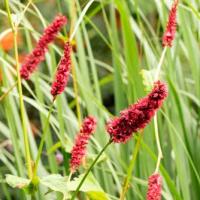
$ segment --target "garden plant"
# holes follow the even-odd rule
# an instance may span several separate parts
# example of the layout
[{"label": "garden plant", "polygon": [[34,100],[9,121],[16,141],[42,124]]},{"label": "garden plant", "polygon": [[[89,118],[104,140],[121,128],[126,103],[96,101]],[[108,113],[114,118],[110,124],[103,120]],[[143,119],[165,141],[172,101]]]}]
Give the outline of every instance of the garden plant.
[{"label": "garden plant", "polygon": [[19,200],[31,199],[40,200],[46,199],[53,200],[81,199],[102,200],[162,200],[200,200],[200,80],[200,0],[36,0],[0,0],[0,199],[10,200],[14,199]]}]

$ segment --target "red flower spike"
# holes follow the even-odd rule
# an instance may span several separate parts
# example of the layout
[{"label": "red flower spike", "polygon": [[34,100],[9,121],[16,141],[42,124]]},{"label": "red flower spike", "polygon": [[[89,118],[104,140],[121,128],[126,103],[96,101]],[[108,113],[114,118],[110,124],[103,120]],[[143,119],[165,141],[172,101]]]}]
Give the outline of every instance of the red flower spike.
[{"label": "red flower spike", "polygon": [[54,82],[52,84],[51,89],[51,93],[54,99],[57,95],[62,93],[64,90],[67,84],[70,72],[71,66],[71,46],[69,42],[68,41],[65,45],[64,49],[64,53],[63,57],[62,57],[57,70]]},{"label": "red flower spike", "polygon": [[94,117],[88,116],[90,117],[85,118],[83,122],[81,129],[80,127],[80,131],[78,134],[76,138],[75,143],[72,149],[71,154],[70,167],[70,171],[72,172],[76,171],[81,164],[85,156],[86,152],[86,148],[89,140],[91,136],[94,132],[96,127],[96,120]]},{"label": "red flower spike", "polygon": [[21,77],[27,80],[29,79],[31,74],[36,70],[40,62],[44,60],[46,51],[47,51],[49,42],[50,43],[53,42],[57,34],[60,30],[67,22],[66,16],[58,15],[50,25],[45,29],[43,34],[40,38],[36,46],[30,54],[26,57],[25,61],[22,65],[20,72]]},{"label": "red flower spike", "polygon": [[170,11],[167,25],[165,32],[162,39],[162,43],[164,47],[166,46],[171,47],[172,45],[172,43],[175,37],[176,29],[177,25],[176,18],[177,12],[178,0],[175,0]]},{"label": "red flower spike", "polygon": [[152,175],[151,175],[148,180],[148,187],[147,196],[147,200],[161,200],[162,183],[162,177],[157,173]]},{"label": "red flower spike", "polygon": [[156,111],[160,108],[164,100],[167,96],[168,94],[168,90],[166,84],[159,81],[158,81],[154,83],[154,87],[151,92],[145,97],[141,99],[136,103],[130,106],[129,107],[129,108],[124,110],[120,112],[120,116],[113,119],[107,123],[107,127],[106,128],[113,142],[118,143],[124,143],[131,138],[133,132],[137,132],[142,129],[144,129],[153,117],[154,116]]}]

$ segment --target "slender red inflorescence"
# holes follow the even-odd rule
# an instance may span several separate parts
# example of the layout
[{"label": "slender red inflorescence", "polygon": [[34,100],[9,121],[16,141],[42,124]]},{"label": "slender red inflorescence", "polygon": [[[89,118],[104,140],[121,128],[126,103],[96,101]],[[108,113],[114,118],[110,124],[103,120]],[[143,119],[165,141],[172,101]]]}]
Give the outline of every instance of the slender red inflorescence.
[{"label": "slender red inflorescence", "polygon": [[56,73],[55,79],[53,83],[52,84],[51,89],[51,93],[54,99],[57,95],[62,93],[64,91],[65,87],[67,84],[70,72],[71,66],[71,46],[69,42],[66,42],[64,49],[64,53],[63,57],[62,57]]},{"label": "slender red inflorescence", "polygon": [[91,136],[94,132],[96,127],[96,120],[94,117],[88,116],[90,117],[85,118],[83,122],[82,126],[79,133],[78,134],[76,138],[75,143],[72,149],[71,153],[70,168],[71,172],[74,172],[80,165],[83,160],[84,157],[86,153],[86,147]]},{"label": "slender red inflorescence", "polygon": [[159,81],[158,81],[154,83],[154,87],[150,94],[149,94],[145,97],[141,99],[136,103],[132,105],[127,109],[124,110],[120,112],[120,116],[113,119],[107,123],[107,128],[106,126],[107,131],[110,135],[113,142],[118,143],[124,143],[128,140],[129,140],[132,135],[133,132],[137,132],[141,129],[145,128],[145,127],[150,121],[155,114],[156,110],[161,107],[162,104],[165,98],[167,97],[168,93],[167,86],[166,84]]},{"label": "slender red inflorescence", "polygon": [[31,74],[36,70],[39,63],[44,60],[45,54],[48,48],[48,44],[52,42],[55,38],[57,34],[60,30],[67,22],[66,16],[58,15],[50,25],[45,29],[43,34],[40,38],[36,45],[36,46],[32,52],[26,57],[25,61],[22,66],[20,71],[21,77],[27,80],[29,79]]},{"label": "slender red inflorescence", "polygon": [[165,46],[171,47],[172,45],[172,43],[175,37],[176,30],[177,24],[176,19],[178,3],[178,0],[175,0],[170,11],[167,25],[165,32],[163,36],[162,42],[164,47]]},{"label": "slender red inflorescence", "polygon": [[152,175],[151,175],[148,180],[148,187],[147,196],[147,200],[161,200],[161,196],[162,184],[162,177],[157,173]]}]

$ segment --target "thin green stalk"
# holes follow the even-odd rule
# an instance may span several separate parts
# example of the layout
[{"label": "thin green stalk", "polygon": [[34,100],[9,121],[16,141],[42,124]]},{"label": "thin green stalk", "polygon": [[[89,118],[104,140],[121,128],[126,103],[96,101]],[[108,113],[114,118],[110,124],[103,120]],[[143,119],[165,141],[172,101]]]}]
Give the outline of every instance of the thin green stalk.
[{"label": "thin green stalk", "polygon": [[139,133],[139,136],[137,141],[136,146],[134,149],[133,153],[132,158],[127,171],[127,175],[124,181],[123,187],[121,192],[120,199],[121,200],[125,199],[125,196],[127,192],[129,187],[129,183],[131,179],[133,170],[135,165],[135,163],[139,150],[143,133]]},{"label": "thin green stalk", "polygon": [[17,81],[9,88],[8,89],[1,97],[0,95],[0,102],[14,89],[17,84]]},{"label": "thin green stalk", "polygon": [[35,178],[37,174],[37,170],[40,158],[41,158],[42,151],[44,144],[47,131],[50,118],[52,111],[53,111],[54,101],[53,101],[50,107],[46,121],[44,128],[42,137],[40,143],[37,156],[36,158],[33,174],[33,178]]},{"label": "thin green stalk", "polygon": [[157,80],[159,77],[160,72],[161,68],[162,65],[165,57],[165,55],[167,51],[167,47],[165,47],[162,52],[159,63],[158,64],[155,76],[155,80]]},{"label": "thin green stalk", "polygon": [[31,159],[29,143],[28,139],[28,135],[26,127],[25,114],[25,110],[24,106],[22,89],[21,78],[19,68],[20,68],[19,63],[18,49],[17,42],[17,26],[15,26],[12,20],[11,12],[10,11],[9,4],[8,0],[5,0],[5,3],[9,20],[14,36],[14,48],[16,64],[17,76],[17,82],[19,97],[20,108],[22,124],[23,133],[25,149],[25,153],[27,168],[29,178],[32,178],[32,174]]},{"label": "thin green stalk", "polygon": [[103,148],[92,163],[91,166],[90,166],[82,179],[79,184],[72,196],[71,200],[74,200],[78,193],[85,180],[90,172],[91,171],[98,160],[103,153],[112,142],[112,140],[109,140],[108,142]]},{"label": "thin green stalk", "polygon": [[[162,151],[159,138],[158,127],[158,125],[157,112],[154,118],[154,123],[155,133],[156,141],[158,152],[158,156],[155,172],[156,173],[158,172],[161,160],[163,157]],[[167,51],[167,47],[166,46],[163,50],[163,52],[162,52],[160,60],[158,65],[157,68],[155,76],[155,79],[153,80],[157,81],[158,80],[161,69],[161,67],[163,63],[165,56],[165,55]]]},{"label": "thin green stalk", "polygon": [[[79,103],[78,91],[78,87],[77,80],[76,71],[74,63],[72,62],[71,66],[73,81],[73,86],[75,95],[76,109],[78,119],[79,127],[81,126],[81,120],[82,122],[81,115],[81,111]],[[70,41],[72,41],[74,36],[75,36],[76,30],[74,29],[76,17],[76,10],[75,1],[72,2],[71,11],[71,17],[72,19],[70,32],[71,38],[70,36]]]},{"label": "thin green stalk", "polygon": [[158,152],[158,157],[156,166],[155,173],[157,173],[158,172],[161,160],[163,157],[162,151],[160,143],[158,130],[158,126],[157,113],[154,118],[155,135],[156,139],[156,140]]},{"label": "thin green stalk", "polygon": [[79,26],[81,23],[87,11],[95,0],[90,0],[84,8],[76,24],[73,32],[71,33],[70,38],[69,40],[72,41],[79,27]]}]

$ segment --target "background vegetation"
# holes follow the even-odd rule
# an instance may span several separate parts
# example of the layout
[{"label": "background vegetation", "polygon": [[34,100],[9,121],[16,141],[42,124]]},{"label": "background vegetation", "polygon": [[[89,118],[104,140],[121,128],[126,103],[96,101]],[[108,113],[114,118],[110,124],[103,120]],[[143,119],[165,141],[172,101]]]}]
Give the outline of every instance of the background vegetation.
[{"label": "background vegetation", "polygon": [[[99,1],[73,0],[38,0],[30,2],[15,0],[10,0],[9,3],[14,21],[19,19],[18,50],[21,62],[23,62],[24,56],[30,52],[43,30],[52,20],[58,12],[68,16],[69,22],[55,43],[50,46],[45,60],[40,66],[40,70],[32,76],[30,81],[22,81],[25,107],[26,127],[28,131],[32,157],[36,156],[41,135],[52,98],[50,88],[55,70],[63,51],[63,41],[68,38],[70,29],[78,20],[80,15],[84,15],[73,42],[74,46],[73,60],[76,77],[71,77],[69,85],[63,94],[59,96],[55,103],[48,127],[48,136],[45,141],[46,149],[44,149],[38,172],[40,177],[45,177],[51,174],[69,175],[69,152],[72,146],[73,139],[79,128],[79,121],[89,114],[95,116],[98,120],[98,128],[89,146],[87,160],[79,172],[82,174],[108,140],[109,136],[105,131],[104,123],[113,115],[117,115],[124,108],[146,94],[162,52],[161,38],[166,25],[169,9],[172,4],[172,0],[103,0]],[[200,199],[200,122],[200,31],[200,0],[181,0],[178,11],[178,28],[173,47],[167,51],[162,68],[161,79],[167,82],[169,89],[169,96],[158,116],[159,133],[163,154],[160,170],[163,180],[163,199],[196,200]],[[0,199],[29,199],[24,191],[11,188],[5,181],[5,174],[12,174],[26,178],[25,154],[19,108],[19,97],[16,87],[5,95],[16,81],[16,64],[13,46],[13,39],[4,3],[0,0],[0,77],[1,91],[0,114]],[[137,134],[129,143],[117,145],[112,143],[93,170],[93,176],[85,184],[86,190],[78,197],[85,200],[85,195],[89,195],[91,199],[118,199],[137,139]],[[128,193],[126,199],[145,199],[147,187],[147,179],[155,170],[158,152],[156,146],[154,125],[152,122],[144,131]],[[41,187],[35,198],[40,199],[60,199],[60,195],[53,192],[44,195],[48,190],[48,179]],[[78,97],[73,86],[73,79],[77,81],[78,91]],[[88,11],[84,13],[84,7],[92,3]],[[77,115],[77,102],[81,112]],[[60,162],[58,158],[63,156],[64,160]],[[95,189],[89,188],[95,185]]]}]

